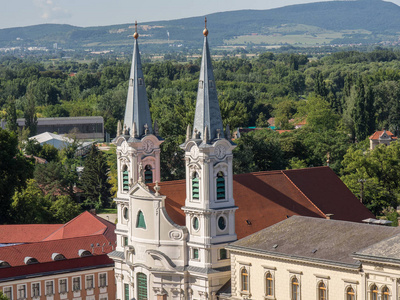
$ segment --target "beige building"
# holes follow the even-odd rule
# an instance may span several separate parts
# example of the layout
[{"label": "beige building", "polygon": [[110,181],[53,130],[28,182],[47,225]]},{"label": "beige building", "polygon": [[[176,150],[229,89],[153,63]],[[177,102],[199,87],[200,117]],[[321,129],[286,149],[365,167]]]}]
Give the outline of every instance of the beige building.
[{"label": "beige building", "polygon": [[391,142],[397,140],[397,137],[393,136],[395,135],[389,131],[384,130],[382,131],[377,131],[372,135],[369,137],[370,143],[370,148],[371,150],[375,149],[376,146],[380,144],[385,144],[386,146],[390,145]]},{"label": "beige building", "polygon": [[400,232],[399,228],[307,217],[294,216],[238,241],[227,247],[230,251],[231,263],[231,283],[219,291],[220,299],[264,299],[309,300],[313,299],[322,300],[347,300],[364,299],[379,300],[399,299],[400,277]]}]

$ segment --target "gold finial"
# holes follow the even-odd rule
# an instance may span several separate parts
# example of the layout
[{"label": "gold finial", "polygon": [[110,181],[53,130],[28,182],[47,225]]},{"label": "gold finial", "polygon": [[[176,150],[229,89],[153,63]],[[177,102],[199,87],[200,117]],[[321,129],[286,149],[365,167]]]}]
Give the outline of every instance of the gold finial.
[{"label": "gold finial", "polygon": [[139,34],[137,32],[137,21],[135,21],[135,32],[133,36],[136,40],[139,36]]},{"label": "gold finial", "polygon": [[208,35],[207,23],[207,19],[205,16],[205,29],[203,30],[203,34],[206,38]]}]

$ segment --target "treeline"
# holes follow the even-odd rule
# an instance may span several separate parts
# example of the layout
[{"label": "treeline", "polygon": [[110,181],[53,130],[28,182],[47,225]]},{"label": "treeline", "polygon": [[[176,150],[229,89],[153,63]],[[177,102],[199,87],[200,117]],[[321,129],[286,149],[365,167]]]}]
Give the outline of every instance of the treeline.
[{"label": "treeline", "polygon": [[[329,163],[333,170],[344,178],[346,183],[356,195],[360,195],[360,184],[355,177],[349,183],[345,176],[354,175],[355,169],[349,169],[349,160],[344,159],[355,146],[365,154],[368,148],[367,137],[376,130],[385,128],[397,135],[400,121],[400,52],[384,49],[377,49],[370,52],[340,52],[316,60],[300,54],[275,54],[267,52],[251,59],[245,58],[220,57],[213,64],[223,122],[234,131],[239,127],[253,127],[266,128],[272,124],[277,129],[289,130],[281,134],[266,129],[247,134],[236,140],[234,171],[238,173],[265,170],[306,167],[326,165],[329,152]],[[69,62],[45,64],[10,57],[0,60],[0,106],[2,118],[28,117],[35,123],[35,117],[103,116],[105,120],[105,129],[112,137],[116,135],[117,121],[123,119],[130,68],[130,63],[116,60],[102,60],[85,63]],[[171,61],[142,64],[153,120],[157,120],[161,134],[164,138],[161,161],[163,181],[184,178],[182,154],[179,144],[183,142],[187,125],[193,122],[200,63],[200,59],[183,63]],[[390,197],[380,196],[378,206],[371,185],[365,184],[364,188],[371,188],[371,193],[365,192],[363,201],[378,215],[387,206],[396,207],[398,200],[398,189],[391,188]],[[365,171],[360,177],[383,184],[385,178],[375,179],[380,174]],[[305,127],[294,130],[297,123],[306,123]],[[34,133],[33,126],[30,135]]]}]

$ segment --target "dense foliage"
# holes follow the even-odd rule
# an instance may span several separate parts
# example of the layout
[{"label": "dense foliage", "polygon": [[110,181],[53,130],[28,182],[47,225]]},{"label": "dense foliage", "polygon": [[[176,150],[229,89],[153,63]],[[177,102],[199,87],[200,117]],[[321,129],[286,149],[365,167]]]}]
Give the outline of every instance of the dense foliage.
[{"label": "dense foliage", "polygon": [[[223,57],[213,63],[224,127],[229,125],[233,133],[239,127],[264,127],[236,139],[234,171],[238,173],[265,170],[319,166],[326,165],[328,154],[330,166],[337,174],[342,175],[345,182],[358,197],[361,184],[358,179],[368,180],[363,186],[365,202],[374,213],[380,214],[386,206],[398,206],[398,190],[385,181],[398,182],[400,177],[380,177],[381,173],[369,171],[366,164],[365,151],[360,148],[375,130],[387,128],[397,135],[400,123],[400,53],[382,48],[364,53],[354,51],[336,53],[318,60],[311,59],[304,55],[264,53],[252,59]],[[113,60],[100,60],[87,63],[66,62],[49,65],[10,57],[0,60],[0,115],[11,122],[7,132],[15,132],[15,117],[30,116],[32,132],[37,117],[57,117],[102,115],[105,120],[105,129],[112,137],[116,135],[117,121],[123,119],[130,64]],[[162,144],[161,169],[162,181],[184,178],[183,152],[178,146],[184,142],[187,125],[193,122],[199,71],[199,60],[182,64],[171,61],[143,64],[143,68],[153,121],[157,121],[160,134],[165,140]],[[86,207],[108,207],[110,198],[108,183],[116,184],[115,155],[109,154],[98,161],[94,159],[78,160],[74,157],[75,144],[68,147],[61,153],[56,154],[51,147],[38,147],[33,143],[25,143],[25,151],[44,157],[53,163],[36,167],[35,182],[29,182],[29,193],[34,194],[34,184],[39,186],[46,197],[51,198],[48,207],[49,211],[62,207],[55,191],[62,191],[62,195]],[[72,197],[74,184],[84,187],[83,180],[92,182],[91,186],[84,188],[83,198],[80,202]],[[76,166],[86,166],[90,173],[83,174],[80,180],[76,173]],[[381,157],[391,156],[395,166],[400,158],[391,152],[382,152]],[[26,198],[21,189],[14,199],[16,205]],[[12,202],[13,190],[3,202],[8,205]],[[286,132],[279,133],[266,128],[271,125]],[[96,170],[100,170],[98,178],[101,182],[93,183]],[[373,160],[382,150],[378,150],[369,154]],[[301,128],[293,130],[298,123],[307,123]],[[17,150],[13,148],[12,157],[16,157]],[[6,133],[15,140],[15,133]],[[60,210],[59,216],[67,215]],[[115,185],[110,193],[115,194]],[[352,167],[358,160],[360,165]]]}]

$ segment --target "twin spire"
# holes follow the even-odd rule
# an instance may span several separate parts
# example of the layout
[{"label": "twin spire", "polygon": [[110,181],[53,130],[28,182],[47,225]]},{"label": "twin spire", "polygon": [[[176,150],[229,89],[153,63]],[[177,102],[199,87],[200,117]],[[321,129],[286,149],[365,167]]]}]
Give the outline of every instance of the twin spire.
[{"label": "twin spire", "polygon": [[124,131],[128,130],[131,136],[137,137],[141,137],[147,133],[151,134],[153,132],[148,100],[147,95],[142,68],[138,43],[137,22],[135,22],[134,45],[133,55],[129,81],[129,85],[124,118]]},{"label": "twin spire", "polygon": [[[208,36],[207,21],[205,17],[205,28],[203,32],[204,37],[203,50],[198,88],[194,123],[191,139],[201,139],[205,143],[209,143],[215,139],[224,138],[224,132],[213,71],[207,36]],[[131,71],[130,75],[124,122],[124,129],[129,130],[131,136],[140,137],[148,133],[153,133],[148,101],[142,69],[138,44],[137,22],[135,22],[134,47]]]},{"label": "twin spire", "polygon": [[204,37],[202,58],[196,105],[195,116],[193,127],[193,138],[202,140],[207,143],[217,138],[222,138],[224,135],[223,125],[220,110],[212,65],[207,36],[208,36],[207,21],[205,17],[205,28],[203,32]]}]

